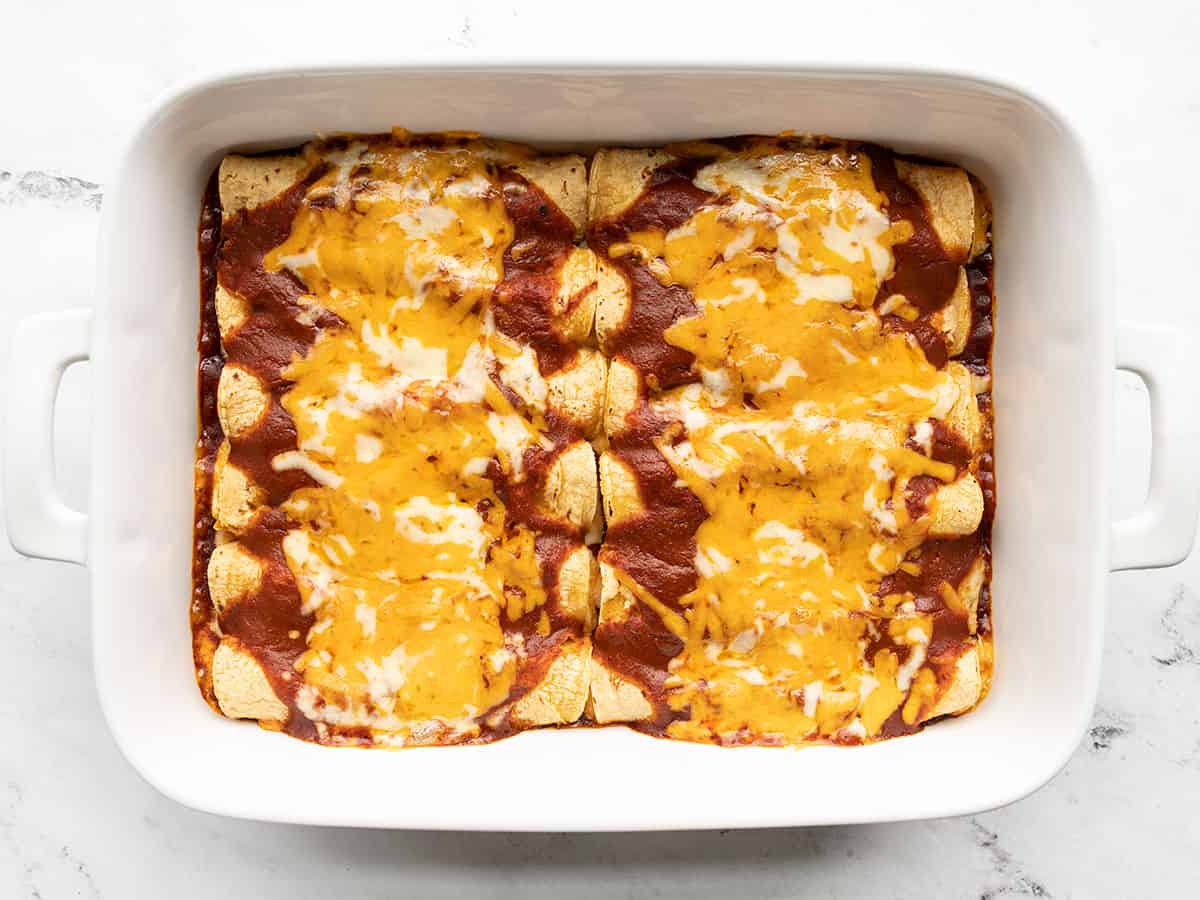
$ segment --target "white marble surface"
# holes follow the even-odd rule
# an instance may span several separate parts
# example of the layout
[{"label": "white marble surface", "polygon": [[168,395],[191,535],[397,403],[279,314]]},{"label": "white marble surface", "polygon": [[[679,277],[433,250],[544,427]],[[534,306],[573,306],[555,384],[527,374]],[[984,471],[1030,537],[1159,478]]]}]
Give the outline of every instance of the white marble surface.
[{"label": "white marble surface", "polygon": [[[23,559],[0,544],[0,897],[190,897],[691,896],[1195,896],[1200,819],[1200,558],[1168,571],[1112,575],[1103,680],[1093,727],[1066,770],[1040,793],[1007,809],[967,819],[855,828],[639,836],[493,835],[339,831],[228,821],[189,811],[156,794],[123,762],[102,721],[91,677],[87,573],[75,567]],[[1108,192],[1121,314],[1200,332],[1200,310],[1188,264],[1197,257],[1196,182],[1190,167],[1200,154],[1200,11],[1185,1],[990,3],[974,12],[967,3],[785,4],[768,16],[763,4],[737,22],[700,10],[681,14],[643,4],[575,20],[556,5],[439,2],[418,16],[396,1],[379,7],[308,3],[16,2],[0,6],[0,257],[0,347],[20,315],[90,303],[98,206],[121,142],[152,97],[175,81],[228,66],[311,60],[404,60],[546,53],[570,59],[609,55],[643,57],[665,40],[663,52],[702,61],[729,58],[888,63],[921,62],[1000,76],[1025,84],[1069,112],[1092,147]],[[1118,512],[1134,509],[1145,490],[1148,435],[1145,393],[1136,382],[1120,379],[1114,455],[1128,478],[1110,486]],[[57,464],[67,498],[83,506],[88,475],[87,368],[69,372],[60,403]]]}]

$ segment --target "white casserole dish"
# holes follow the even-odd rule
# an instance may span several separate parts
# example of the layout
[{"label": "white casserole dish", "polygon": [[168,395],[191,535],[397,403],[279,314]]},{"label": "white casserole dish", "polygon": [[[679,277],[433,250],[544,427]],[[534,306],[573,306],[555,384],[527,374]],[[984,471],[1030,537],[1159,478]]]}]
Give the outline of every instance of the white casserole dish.
[{"label": "white casserole dish", "polygon": [[[89,564],[91,570],[96,680],[110,728],[135,769],[164,793],[199,810],[258,819],[357,826],[537,830],[625,830],[855,823],[973,813],[1017,800],[1046,782],[1068,759],[1088,724],[1098,683],[1107,571],[1175,564],[1190,550],[1200,494],[1191,470],[1198,451],[1196,401],[1185,338],[1166,328],[1115,327],[1098,193],[1080,142],[1059,116],[1020,91],[967,78],[918,72],[585,68],[423,68],[275,72],[210,81],[177,92],[156,106],[133,138],[105,197],[96,309],[27,319],[17,331],[8,381],[29,389],[9,392],[4,481],[11,541],[22,553]],[[463,128],[540,143],[646,142],[787,129],[864,139],[957,161],[986,181],[995,202],[997,329],[995,351],[998,506],[994,543],[995,680],[980,709],[911,737],[860,748],[726,749],[651,739],[620,728],[533,732],[491,745],[387,752],[322,748],[218,717],[203,703],[194,681],[186,608],[190,592],[193,452],[196,435],[197,215],[204,182],[226,149],[292,145],[319,131],[382,131],[398,124],[421,132]],[[1153,425],[1152,488],[1145,510],[1131,520],[1109,525],[1109,455],[1114,365],[1141,373],[1150,388]],[[90,357],[95,396],[93,481],[89,517],[68,509],[55,497],[50,442],[55,388],[66,363]]]}]

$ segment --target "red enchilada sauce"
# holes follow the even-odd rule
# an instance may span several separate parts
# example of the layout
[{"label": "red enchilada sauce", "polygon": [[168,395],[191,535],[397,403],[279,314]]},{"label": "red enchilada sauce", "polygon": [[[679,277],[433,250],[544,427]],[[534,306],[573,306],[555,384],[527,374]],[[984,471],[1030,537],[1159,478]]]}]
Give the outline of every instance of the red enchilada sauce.
[{"label": "red enchilada sauce", "polygon": [[497,329],[521,345],[529,346],[535,352],[542,375],[550,375],[564,368],[577,357],[576,345],[562,335],[554,323],[553,304],[561,286],[562,268],[574,246],[574,227],[571,221],[543,191],[514,171],[500,171],[501,194],[506,212],[515,227],[515,234],[503,257],[503,280],[495,290],[492,307]]},{"label": "red enchilada sauce", "polygon": [[189,617],[193,639],[193,660],[197,681],[204,699],[215,710],[219,710],[213,690],[211,667],[213,655],[220,638],[213,624],[213,607],[205,572],[215,543],[215,527],[211,509],[213,464],[223,436],[217,413],[216,392],[223,361],[215,306],[216,272],[216,253],[219,246],[221,221],[218,178],[215,170],[206,187],[201,210],[198,232],[200,319],[198,338],[198,440],[195,466],[192,589]]}]

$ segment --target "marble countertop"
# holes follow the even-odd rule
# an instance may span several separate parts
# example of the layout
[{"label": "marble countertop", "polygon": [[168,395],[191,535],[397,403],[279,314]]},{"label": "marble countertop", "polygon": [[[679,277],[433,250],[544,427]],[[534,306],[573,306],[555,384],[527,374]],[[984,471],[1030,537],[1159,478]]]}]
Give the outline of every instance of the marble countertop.
[{"label": "marble countertop", "polygon": [[[22,559],[0,543],[0,897],[273,897],[644,896],[1002,897],[1191,896],[1200,834],[1200,556],[1172,570],[1111,575],[1103,681],[1091,730],[1066,768],[1046,789],[1008,808],[970,818],[868,827],[651,835],[530,835],[376,832],[280,826],[226,820],[190,811],[157,794],[123,761],[102,720],[91,675],[87,573],[79,567]],[[1196,189],[1188,167],[1200,153],[1200,83],[1195,62],[1200,9],[1181,0],[1145,0],[1141,4],[1016,0],[975,11],[965,2],[864,3],[819,8],[789,2],[728,22],[696,9],[680,26],[665,5],[607,3],[605,14],[571,19],[564,5],[441,2],[419,15],[400,4],[357,4],[349,17],[316,2],[159,4],[122,0],[86,5],[44,0],[5,7],[0,19],[6,38],[0,61],[0,265],[4,274],[0,354],[21,315],[91,303],[97,226],[105,179],[127,134],[154,96],[177,81],[227,67],[309,61],[393,61],[550,53],[560,58],[646,57],[656,51],[702,60],[729,58],[923,64],[996,76],[1025,85],[1068,112],[1088,142],[1105,189],[1121,315],[1200,332],[1200,307],[1181,268],[1200,251],[1194,225]],[[1110,487],[1117,513],[1133,511],[1146,491],[1149,435],[1146,394],[1138,381],[1117,378],[1116,471],[1130,474]],[[83,508],[88,478],[88,370],[70,369],[60,396],[56,464],[65,498]]]}]

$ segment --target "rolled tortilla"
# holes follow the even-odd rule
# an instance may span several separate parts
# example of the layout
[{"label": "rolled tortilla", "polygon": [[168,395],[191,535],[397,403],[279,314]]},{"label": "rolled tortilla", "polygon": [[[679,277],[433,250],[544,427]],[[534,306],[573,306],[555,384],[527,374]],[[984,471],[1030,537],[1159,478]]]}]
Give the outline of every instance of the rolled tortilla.
[{"label": "rolled tortilla", "polygon": [[520,175],[543,191],[575,225],[576,240],[582,238],[587,222],[587,162],[582,156],[570,154],[558,156],[539,156],[515,162],[511,167]]},{"label": "rolled tortilla", "polygon": [[264,492],[240,469],[229,461],[230,446],[228,440],[224,440],[218,450],[213,469],[212,512],[217,528],[239,534],[248,526],[255,513],[265,500]]},{"label": "rolled tortilla", "polygon": [[971,253],[971,258],[975,260],[990,244],[989,236],[992,223],[992,209],[986,193],[981,184],[972,177],[971,182],[974,193],[974,209],[975,213],[974,232]]},{"label": "rolled tortilla", "polygon": [[559,608],[583,624],[585,632],[590,632],[594,627],[598,613],[600,590],[599,568],[595,557],[587,547],[581,545],[569,553],[561,563],[557,578],[559,601]]},{"label": "rolled tortilla", "polygon": [[569,255],[563,266],[560,277],[560,287],[554,299],[552,308],[556,326],[567,339],[581,346],[590,341],[593,331],[598,285],[598,261],[596,255],[587,247],[576,247]]},{"label": "rolled tortilla", "polygon": [[967,612],[969,632],[974,635],[978,627],[978,606],[987,571],[987,563],[985,558],[981,553],[956,587],[957,595]]},{"label": "rolled tortilla", "polygon": [[653,716],[653,709],[641,688],[617,673],[608,669],[594,656],[590,662],[589,674],[590,690],[586,708],[589,718],[599,724],[606,724],[642,721]]},{"label": "rolled tortilla", "polygon": [[975,193],[968,174],[958,167],[927,165],[896,159],[896,174],[920,195],[929,211],[930,223],[947,253],[965,262],[969,258],[974,241],[976,228]]},{"label": "rolled tortilla", "polygon": [[250,317],[250,309],[248,304],[244,299],[218,284],[215,291],[215,305],[219,330],[222,341],[228,341],[236,331]]},{"label": "rolled tortilla", "polygon": [[644,508],[641,498],[637,474],[618,454],[609,451],[602,454],[599,461],[599,472],[600,486],[606,520],[610,528],[615,525],[640,513]]},{"label": "rolled tortilla", "polygon": [[590,224],[620,215],[640,196],[654,170],[677,159],[675,155],[663,148],[604,148],[597,151],[592,159],[587,185],[587,216]]},{"label": "rolled tortilla", "polygon": [[980,525],[984,508],[982,490],[974,475],[967,474],[953,482],[940,486],[931,497],[928,506],[929,525],[928,536],[936,538],[952,538],[974,533]]},{"label": "rolled tortilla", "polygon": [[946,340],[947,352],[950,357],[956,357],[964,351],[970,335],[972,320],[971,300],[969,286],[965,268],[960,268],[958,279],[954,292],[944,308],[933,314],[930,318],[934,327],[941,331]]},{"label": "rolled tortilla", "polygon": [[604,432],[611,438],[621,433],[627,425],[628,418],[637,407],[640,388],[640,377],[636,369],[632,364],[619,358],[611,360],[605,385]]},{"label": "rolled tortilla", "polygon": [[[586,709],[590,718],[599,724],[640,721],[653,716],[653,708],[640,686],[604,665],[600,658],[593,654],[589,669],[590,690]],[[628,590],[621,586],[612,567],[602,562],[600,566],[600,606],[598,627],[619,628],[628,618],[636,600]]]},{"label": "rolled tortilla", "polygon": [[969,647],[958,657],[951,680],[929,712],[921,717],[922,721],[944,715],[960,714],[975,706],[980,697],[982,689],[982,677],[980,669],[979,651],[973,640]]},{"label": "rolled tortilla", "polygon": [[231,718],[242,718],[272,721],[281,721],[287,718],[287,707],[276,695],[261,666],[251,653],[235,637],[225,636],[213,656],[212,670],[214,691],[222,713]]},{"label": "rolled tortilla", "polygon": [[219,421],[225,434],[236,439],[254,430],[266,415],[270,402],[270,396],[260,380],[246,368],[230,363],[222,368],[217,391],[217,405]]},{"label": "rolled tortilla", "polygon": [[609,262],[601,260],[597,263],[594,319],[596,337],[599,344],[607,352],[611,352],[611,341],[624,325],[630,313],[632,301],[630,287],[626,277],[614,266]]},{"label": "rolled tortilla", "polygon": [[538,684],[515,703],[512,710],[512,721],[520,727],[532,727],[569,724],[577,721],[584,712],[589,690],[589,676],[592,646],[589,639],[583,638],[564,644]]},{"label": "rolled tortilla", "polygon": [[207,568],[207,580],[211,599],[218,615],[248,595],[254,593],[262,586],[263,566],[260,560],[235,541],[218,544],[213,550]]},{"label": "rolled tortilla", "polygon": [[312,166],[305,154],[294,153],[259,156],[227,155],[221,163],[218,176],[220,197],[223,215],[227,219],[244,209],[258,206],[272,199],[300,180]]},{"label": "rolled tortilla", "polygon": [[581,529],[585,529],[594,517],[597,492],[597,469],[595,456],[590,444],[581,440],[572,444],[558,454],[548,469],[543,490],[543,503],[553,516],[566,520]]},{"label": "rolled tortilla", "polygon": [[601,431],[607,374],[606,360],[598,351],[582,349],[571,364],[546,378],[549,406],[559,414],[578,425],[584,436],[590,438],[597,436]]},{"label": "rolled tortilla", "polygon": [[970,371],[958,363],[952,362],[947,365],[946,372],[953,378],[958,390],[958,396],[953,406],[944,419],[945,425],[963,441],[969,451],[974,454],[981,444],[983,423],[974,389],[974,381]]},{"label": "rolled tortilla", "polygon": [[[629,208],[642,193],[655,169],[677,159],[674,154],[659,148],[637,149],[614,148],[598,150],[593,158],[588,181],[588,220],[593,223],[618,216]],[[601,347],[606,349],[609,342],[628,318],[631,306],[630,289],[624,275],[607,260],[599,259],[597,266],[595,313],[595,327],[597,339]]]}]

